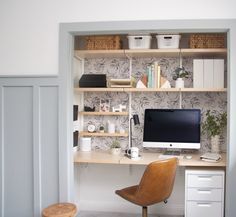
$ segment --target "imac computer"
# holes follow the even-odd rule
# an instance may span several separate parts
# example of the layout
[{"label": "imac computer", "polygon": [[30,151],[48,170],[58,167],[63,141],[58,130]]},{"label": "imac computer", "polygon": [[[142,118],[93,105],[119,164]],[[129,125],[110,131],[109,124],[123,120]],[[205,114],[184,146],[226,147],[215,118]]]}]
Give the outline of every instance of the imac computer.
[{"label": "imac computer", "polygon": [[201,113],[199,109],[145,109],[144,124],[143,147],[157,148],[176,149],[200,149],[200,118],[201,120],[200,113]]}]

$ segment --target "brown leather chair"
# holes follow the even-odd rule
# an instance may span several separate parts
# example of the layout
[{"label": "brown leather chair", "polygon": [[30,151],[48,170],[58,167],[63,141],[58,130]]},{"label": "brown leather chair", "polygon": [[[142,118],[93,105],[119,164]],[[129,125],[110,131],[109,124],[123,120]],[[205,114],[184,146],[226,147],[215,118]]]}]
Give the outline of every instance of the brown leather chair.
[{"label": "brown leather chair", "polygon": [[156,203],[162,202],[162,201],[166,203],[168,198],[171,194],[173,188],[175,177],[177,165],[177,158],[169,158],[171,159],[160,160],[150,163],[147,167],[143,175],[139,184],[134,186],[128,187],[120,190],[116,190],[116,194],[129,201],[142,207],[142,216],[147,217],[147,207]]}]

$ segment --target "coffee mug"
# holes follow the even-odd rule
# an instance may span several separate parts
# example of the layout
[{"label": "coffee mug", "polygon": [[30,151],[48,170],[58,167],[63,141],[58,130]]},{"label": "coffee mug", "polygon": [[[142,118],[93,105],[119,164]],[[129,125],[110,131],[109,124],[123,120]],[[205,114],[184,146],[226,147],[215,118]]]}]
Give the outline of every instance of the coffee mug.
[{"label": "coffee mug", "polygon": [[136,147],[131,147],[131,148],[126,150],[125,152],[129,157],[130,155],[131,159],[135,159],[139,157],[139,149]]}]

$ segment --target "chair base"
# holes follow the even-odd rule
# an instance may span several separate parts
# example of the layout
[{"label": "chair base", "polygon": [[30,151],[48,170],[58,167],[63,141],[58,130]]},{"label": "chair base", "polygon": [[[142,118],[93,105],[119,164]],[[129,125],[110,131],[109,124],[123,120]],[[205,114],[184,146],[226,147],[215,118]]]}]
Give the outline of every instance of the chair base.
[{"label": "chair base", "polygon": [[142,217],[148,217],[147,212],[147,207],[145,206],[143,207],[142,208]]}]

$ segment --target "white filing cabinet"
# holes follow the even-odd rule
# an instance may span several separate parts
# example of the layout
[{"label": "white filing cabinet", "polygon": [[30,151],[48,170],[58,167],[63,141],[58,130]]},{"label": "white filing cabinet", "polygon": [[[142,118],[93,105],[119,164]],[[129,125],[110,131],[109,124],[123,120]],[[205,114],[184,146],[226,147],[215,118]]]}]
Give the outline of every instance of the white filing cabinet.
[{"label": "white filing cabinet", "polygon": [[223,170],[210,170],[186,169],[185,172],[185,217],[224,217],[224,180],[225,174]]}]

